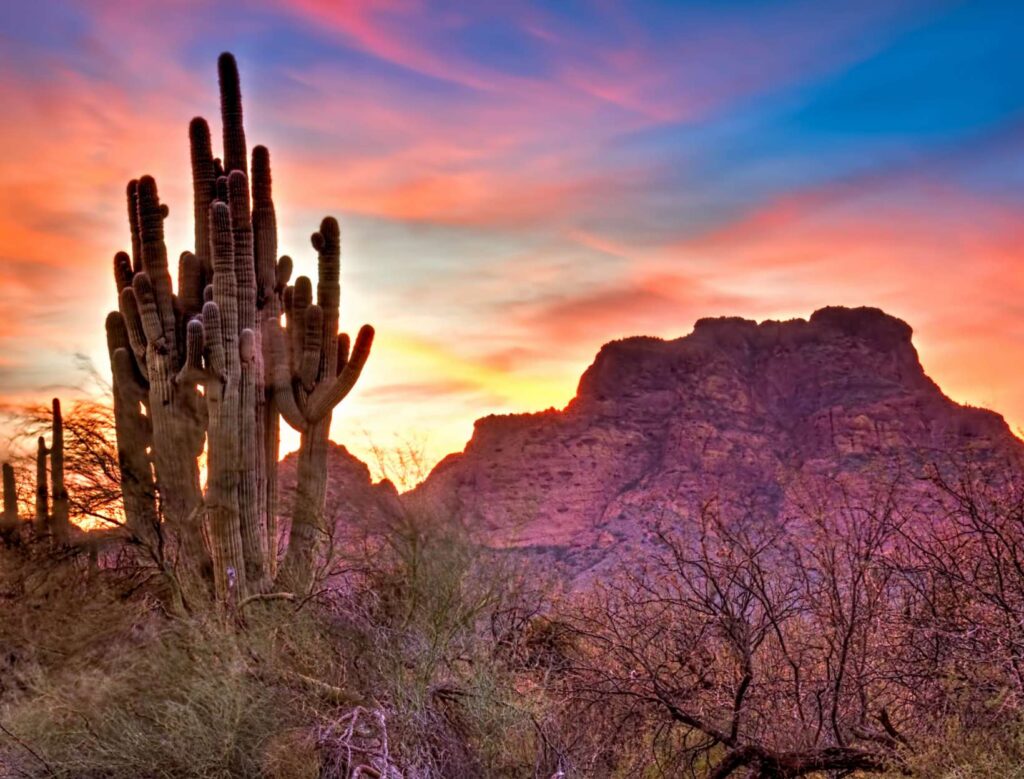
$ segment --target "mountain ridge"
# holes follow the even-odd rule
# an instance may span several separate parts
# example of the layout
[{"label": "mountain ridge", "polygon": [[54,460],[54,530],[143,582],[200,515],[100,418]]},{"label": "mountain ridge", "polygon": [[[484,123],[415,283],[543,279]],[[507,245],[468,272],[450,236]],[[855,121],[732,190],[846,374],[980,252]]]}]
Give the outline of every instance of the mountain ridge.
[{"label": "mountain ridge", "polygon": [[861,491],[895,469],[911,469],[917,478],[929,458],[972,459],[997,472],[1015,469],[1024,449],[999,413],[954,403],[923,370],[907,323],[876,308],[826,307],[803,319],[757,322],[736,317],[698,319],[691,334],[670,340],[639,336],[605,343],[581,378],[575,397],[561,410],[480,418],[464,451],[444,459],[411,495],[437,511],[452,512],[500,547],[562,547],[570,569],[585,568],[617,547],[640,547],[654,516],[685,524],[712,498],[735,511],[766,519],[794,512],[793,483],[844,480]]},{"label": "mountain ridge", "polygon": [[[537,554],[574,574],[646,549],[655,519],[680,527],[692,522],[711,500],[724,511],[766,522],[794,515],[806,497],[837,485],[862,498],[897,473],[909,475],[909,500],[932,499],[921,478],[930,461],[968,461],[992,475],[1019,474],[1024,447],[997,412],[959,404],[947,397],[921,367],[909,324],[876,308],[825,307],[805,319],[755,321],[736,317],[700,318],[690,334],[670,340],[638,335],[605,343],[580,378],[576,395],[564,408],[523,414],[488,415],[478,419],[464,450],[440,460],[424,482],[400,498],[416,511],[457,517],[487,545]],[[335,505],[371,505],[340,493],[367,490],[368,474],[337,481],[332,467],[332,494],[339,492]],[[394,490],[376,487],[371,504],[396,507]]]}]

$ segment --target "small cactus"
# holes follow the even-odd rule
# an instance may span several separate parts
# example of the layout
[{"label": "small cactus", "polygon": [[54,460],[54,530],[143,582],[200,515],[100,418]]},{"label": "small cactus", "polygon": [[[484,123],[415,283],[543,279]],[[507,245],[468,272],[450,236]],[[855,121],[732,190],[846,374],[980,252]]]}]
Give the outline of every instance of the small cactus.
[{"label": "small cactus", "polygon": [[4,462],[2,466],[3,512],[0,522],[0,536],[11,540],[19,529],[18,500],[15,474],[12,464]]},{"label": "small cactus", "polygon": [[50,460],[52,500],[52,511],[49,522],[49,530],[59,541],[66,541],[69,535],[70,527],[70,510],[68,493],[65,485],[64,474],[64,443],[63,420],[59,398],[53,398],[52,403],[52,430],[50,452]]},{"label": "small cactus", "polygon": [[45,535],[49,528],[49,496],[47,458],[50,450],[46,447],[44,436],[39,436],[37,442],[36,473],[35,521],[34,528],[37,535]]}]

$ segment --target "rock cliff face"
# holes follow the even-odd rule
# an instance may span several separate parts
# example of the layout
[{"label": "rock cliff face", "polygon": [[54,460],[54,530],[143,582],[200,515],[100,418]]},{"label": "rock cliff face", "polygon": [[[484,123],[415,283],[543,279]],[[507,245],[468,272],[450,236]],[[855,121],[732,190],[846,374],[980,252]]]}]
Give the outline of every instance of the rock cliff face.
[{"label": "rock cliff face", "polygon": [[931,489],[918,478],[931,463],[967,461],[994,472],[1018,473],[1023,449],[999,414],[954,403],[925,375],[911,341],[909,325],[876,309],[824,308],[805,320],[757,323],[737,318],[701,319],[689,336],[670,341],[641,337],[607,343],[581,378],[576,398],[563,410],[480,419],[464,452],[447,457],[409,498],[437,510],[454,513],[495,546],[519,548],[547,557],[578,574],[645,545],[653,522],[666,521],[677,525],[692,522],[709,501],[734,514],[766,520],[806,510],[807,498],[824,484],[839,484],[863,497],[900,473],[913,492]]}]

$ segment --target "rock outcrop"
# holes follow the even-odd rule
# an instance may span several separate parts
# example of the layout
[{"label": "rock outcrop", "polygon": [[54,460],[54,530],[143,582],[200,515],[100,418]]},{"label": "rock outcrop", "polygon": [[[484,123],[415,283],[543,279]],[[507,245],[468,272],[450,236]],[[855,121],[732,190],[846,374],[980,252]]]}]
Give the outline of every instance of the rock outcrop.
[{"label": "rock outcrop", "polygon": [[912,493],[930,489],[921,477],[930,466],[956,460],[996,472],[1019,473],[1023,446],[997,413],[955,404],[923,373],[907,324],[874,308],[824,308],[805,320],[755,322],[737,318],[702,319],[689,336],[668,341],[643,336],[607,343],[581,378],[577,395],[564,410],[480,418],[464,452],[447,457],[409,497],[433,511],[453,512],[494,546],[526,550],[551,558],[575,574],[644,547],[654,523],[665,522],[686,526],[710,501],[725,511],[766,521],[806,509],[806,497],[823,484],[838,484],[862,497],[900,475]]},{"label": "rock outcrop", "polygon": [[[335,529],[335,540],[340,543],[358,542],[364,535],[377,533],[387,528],[401,512],[400,496],[390,481],[373,482],[368,466],[353,455],[344,446],[329,442],[327,454],[327,468],[328,476],[325,515],[328,526]],[[298,453],[292,452],[282,459],[279,465],[280,521],[286,525],[281,528],[282,536],[287,537],[287,522],[296,493]]]}]

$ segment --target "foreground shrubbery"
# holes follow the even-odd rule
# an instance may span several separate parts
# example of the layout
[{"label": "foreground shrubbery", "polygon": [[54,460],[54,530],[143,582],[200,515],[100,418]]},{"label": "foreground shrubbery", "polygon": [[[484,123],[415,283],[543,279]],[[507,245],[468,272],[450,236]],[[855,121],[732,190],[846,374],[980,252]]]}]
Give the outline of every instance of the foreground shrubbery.
[{"label": "foreground shrubbery", "polygon": [[167,609],[166,579],[115,547],[99,553],[99,566],[88,555],[27,538],[0,550],[0,777],[391,777],[760,777],[910,775],[932,778],[1024,776],[1024,725],[1021,721],[1024,581],[1024,501],[956,489],[954,506],[931,525],[893,512],[890,501],[868,509],[836,504],[791,526],[746,525],[709,511],[694,534],[664,529],[650,555],[616,576],[558,600],[549,582],[473,545],[459,527],[404,518],[333,559],[314,594],[303,600],[284,592],[183,616]]},{"label": "foreground shrubbery", "polygon": [[511,664],[497,656],[503,638],[490,629],[505,614],[518,611],[527,593],[509,585],[509,571],[481,563],[461,535],[441,529],[426,534],[412,525],[398,529],[366,559],[350,561],[349,574],[309,601],[256,599],[231,618],[209,614],[182,619],[168,616],[160,607],[159,593],[130,566],[95,570],[81,557],[54,558],[41,546],[3,551],[4,618],[0,630],[5,666],[0,689],[0,776],[119,777],[348,777],[361,765],[365,776],[550,776],[539,741],[544,699],[514,677]]}]

